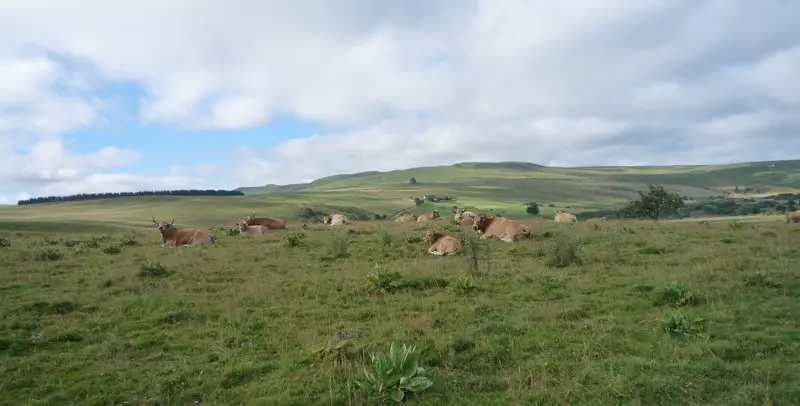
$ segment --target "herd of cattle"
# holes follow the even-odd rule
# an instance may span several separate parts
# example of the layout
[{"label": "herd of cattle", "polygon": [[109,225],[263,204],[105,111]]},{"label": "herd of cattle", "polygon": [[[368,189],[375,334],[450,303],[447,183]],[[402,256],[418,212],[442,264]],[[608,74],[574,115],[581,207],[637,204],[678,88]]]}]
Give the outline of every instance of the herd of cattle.
[{"label": "herd of cattle", "polygon": [[[495,238],[502,241],[511,243],[523,237],[530,237],[531,226],[515,220],[508,219],[502,216],[488,216],[456,208],[454,220],[461,225],[470,225],[484,239]],[[189,228],[178,228],[174,226],[174,218],[169,222],[159,222],[152,218],[162,237],[162,246],[187,246],[216,243],[216,237],[207,230]],[[252,214],[237,222],[236,225],[241,236],[253,236],[262,235],[272,230],[287,229],[286,221],[280,219],[261,217],[256,217]],[[436,255],[450,255],[461,251],[462,247],[459,239],[429,229],[423,239],[431,245],[427,252]],[[404,215],[395,219],[396,224],[408,222],[426,223],[440,218],[438,209],[418,215]],[[352,223],[343,213],[323,216],[323,224],[329,226],[347,225]],[[577,217],[563,210],[557,210],[554,218],[554,222],[577,222]],[[800,223],[800,210],[786,213],[786,223]],[[607,216],[590,218],[586,221],[607,221]]]}]

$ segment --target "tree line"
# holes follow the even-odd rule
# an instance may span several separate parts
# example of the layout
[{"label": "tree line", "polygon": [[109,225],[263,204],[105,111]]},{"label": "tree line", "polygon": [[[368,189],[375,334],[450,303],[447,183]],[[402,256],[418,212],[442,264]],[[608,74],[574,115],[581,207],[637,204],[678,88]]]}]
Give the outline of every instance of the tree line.
[{"label": "tree line", "polygon": [[35,197],[18,201],[16,205],[24,205],[48,203],[93,200],[140,196],[242,196],[245,194],[240,191],[233,190],[209,189],[202,190],[198,189],[182,189],[178,190],[166,190],[148,191],[126,192],[90,193],[77,194],[65,196],[53,196]]}]

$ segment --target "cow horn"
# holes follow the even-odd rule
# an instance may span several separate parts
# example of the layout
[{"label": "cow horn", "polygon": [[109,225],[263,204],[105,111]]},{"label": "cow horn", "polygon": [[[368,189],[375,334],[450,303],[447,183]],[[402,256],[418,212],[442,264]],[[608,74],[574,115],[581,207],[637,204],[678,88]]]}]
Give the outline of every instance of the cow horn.
[{"label": "cow horn", "polygon": [[152,217],[152,220],[154,224],[158,224],[156,220],[155,221],[154,216],[150,216]]},{"label": "cow horn", "polygon": [[175,222],[174,217],[170,223],[171,225],[174,224],[174,220]]}]

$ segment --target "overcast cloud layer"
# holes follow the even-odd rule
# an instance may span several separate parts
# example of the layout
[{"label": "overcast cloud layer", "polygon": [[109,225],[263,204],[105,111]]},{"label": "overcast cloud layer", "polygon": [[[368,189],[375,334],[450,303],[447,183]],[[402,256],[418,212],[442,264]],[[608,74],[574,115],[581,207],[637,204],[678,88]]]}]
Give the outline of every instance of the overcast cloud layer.
[{"label": "overcast cloud layer", "polygon": [[[0,3],[0,183],[20,193],[70,193],[186,187],[225,187],[306,181],[332,174],[473,161],[519,160],[554,165],[713,163],[800,158],[800,2],[789,0],[667,0],[460,0],[409,0],[397,3],[368,0],[241,0],[233,7],[222,2],[202,0],[64,1],[25,0]],[[248,149],[219,137],[222,148],[217,164],[174,168],[168,173],[129,173],[133,163],[164,158],[113,146],[89,152],[72,152],[63,135],[75,138],[88,127],[121,125],[128,116],[136,123],[164,125],[176,131],[231,130],[263,126],[279,114],[347,129],[284,142],[267,150]],[[141,100],[124,100],[125,94],[107,89],[140,86],[144,91]],[[174,144],[185,143],[191,133],[175,135]],[[15,194],[0,197],[10,203],[20,197]]]}]

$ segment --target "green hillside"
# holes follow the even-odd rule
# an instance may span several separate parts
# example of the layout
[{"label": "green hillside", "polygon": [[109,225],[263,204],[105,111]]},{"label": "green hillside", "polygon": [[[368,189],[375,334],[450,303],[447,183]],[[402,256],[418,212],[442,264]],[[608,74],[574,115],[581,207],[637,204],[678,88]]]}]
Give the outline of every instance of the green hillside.
[{"label": "green hillside", "polygon": [[[704,197],[721,194],[735,186],[751,188],[766,192],[800,189],[800,160],[746,163],[726,165],[617,167],[588,167],[570,168],[548,167],[522,162],[480,163],[462,163],[449,166],[423,167],[385,172],[367,172],[326,177],[309,183],[286,185],[269,185],[262,187],[244,187],[236,189],[250,195],[307,191],[368,190],[391,188],[414,193],[423,190],[429,193],[459,192],[463,196],[482,195],[496,196],[499,192],[501,198],[516,198],[560,201],[560,199],[581,198],[587,193],[606,201],[623,200],[633,195],[648,183],[664,184],[674,189],[680,189],[691,197]],[[411,177],[419,182],[415,185],[408,184]]]},{"label": "green hillside", "polygon": [[[800,160],[760,162],[727,165],[681,166],[556,168],[521,162],[479,163],[462,163],[450,166],[424,167],[386,172],[368,172],[327,177],[305,184],[279,185],[239,188],[246,196],[214,197],[190,197],[148,196],[65,203],[41,204],[0,208],[0,221],[26,221],[68,217],[74,221],[109,221],[116,224],[149,226],[151,215],[160,218],[179,218],[184,225],[228,224],[249,213],[282,217],[297,222],[299,211],[305,207],[320,211],[370,215],[393,215],[400,212],[417,213],[437,207],[443,213],[449,213],[454,203],[488,212],[502,212],[511,217],[525,217],[524,203],[536,200],[542,207],[541,215],[548,216],[557,208],[564,207],[575,213],[617,208],[650,183],[661,184],[689,198],[704,198],[723,195],[736,187],[753,195],[800,190]],[[442,201],[414,207],[412,197],[427,194],[456,197],[456,201]],[[415,185],[408,181],[412,177],[418,181]]]}]

